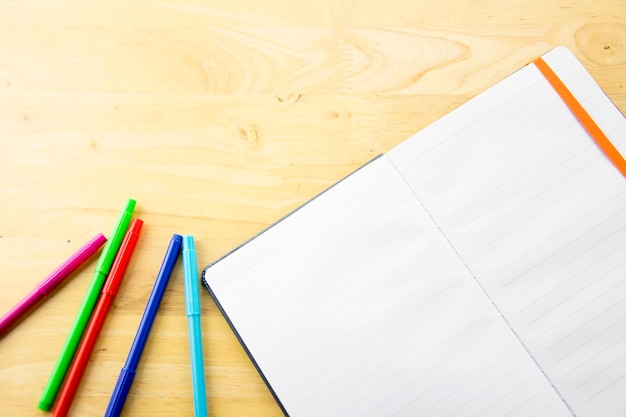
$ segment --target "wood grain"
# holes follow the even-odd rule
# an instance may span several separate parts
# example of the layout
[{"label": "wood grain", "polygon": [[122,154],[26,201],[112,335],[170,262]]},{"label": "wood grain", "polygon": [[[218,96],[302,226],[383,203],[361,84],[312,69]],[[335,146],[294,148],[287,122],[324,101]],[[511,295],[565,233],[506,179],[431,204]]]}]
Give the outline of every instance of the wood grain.
[{"label": "wood grain", "polygon": [[[386,151],[556,45],[565,45],[572,50],[622,112],[626,113],[626,3],[622,0],[439,1],[383,0],[260,1],[244,0],[110,1],[22,0],[0,2],[0,314],[7,310],[64,259],[97,232],[108,233],[123,201],[130,196],[138,200],[137,215],[146,222],[139,243],[70,412],[74,417],[102,415],[128,351],[171,233],[195,234],[200,267],[214,261],[381,152]],[[41,416],[36,404],[92,274],[95,260],[83,267],[0,341],[0,416]],[[181,267],[175,269],[147,345],[124,414],[128,416],[192,415],[191,382]],[[216,417],[252,416],[271,417],[283,415],[210,297],[204,293],[202,300],[205,356],[210,414]]]}]

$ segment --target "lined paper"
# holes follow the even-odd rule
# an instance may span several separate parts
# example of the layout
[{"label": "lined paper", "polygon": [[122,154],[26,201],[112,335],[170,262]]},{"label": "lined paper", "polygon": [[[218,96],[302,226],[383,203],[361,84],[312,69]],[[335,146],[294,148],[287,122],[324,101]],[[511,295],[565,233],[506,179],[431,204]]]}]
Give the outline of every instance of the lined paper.
[{"label": "lined paper", "polygon": [[204,279],[283,406],[291,417],[320,416],[436,416],[485,417],[520,416],[571,416],[568,409],[463,264],[386,157],[375,160],[242,247],[205,270]]},{"label": "lined paper", "polygon": [[[394,149],[389,156],[460,257],[509,323],[522,343],[577,416],[626,416],[626,204],[626,182],[535,67],[529,65],[479,97]],[[626,154],[626,121],[569,51],[558,47],[543,57],[622,154]]]}]

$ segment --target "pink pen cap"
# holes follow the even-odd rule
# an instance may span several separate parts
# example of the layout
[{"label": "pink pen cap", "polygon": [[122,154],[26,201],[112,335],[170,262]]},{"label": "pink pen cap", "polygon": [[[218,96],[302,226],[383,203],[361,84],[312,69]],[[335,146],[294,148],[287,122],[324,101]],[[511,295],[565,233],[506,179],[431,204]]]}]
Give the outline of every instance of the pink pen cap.
[{"label": "pink pen cap", "polygon": [[105,236],[100,233],[84,245],[37,285],[37,287],[32,291],[10,310],[0,319],[0,337],[21,317],[31,308],[47,295],[67,278],[98,250],[107,240]]}]

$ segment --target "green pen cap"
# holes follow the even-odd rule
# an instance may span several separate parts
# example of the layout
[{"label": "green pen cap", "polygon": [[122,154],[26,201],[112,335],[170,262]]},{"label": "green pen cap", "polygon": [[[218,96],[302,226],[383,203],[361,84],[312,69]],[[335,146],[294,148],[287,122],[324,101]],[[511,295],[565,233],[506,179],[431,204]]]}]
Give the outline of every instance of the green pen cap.
[{"label": "green pen cap", "polygon": [[130,222],[136,203],[135,199],[128,199],[124,207],[120,212],[116,220],[115,227],[111,233],[110,237],[107,241],[98,260],[96,267],[96,271],[104,272],[105,276],[109,272],[119,247]]}]

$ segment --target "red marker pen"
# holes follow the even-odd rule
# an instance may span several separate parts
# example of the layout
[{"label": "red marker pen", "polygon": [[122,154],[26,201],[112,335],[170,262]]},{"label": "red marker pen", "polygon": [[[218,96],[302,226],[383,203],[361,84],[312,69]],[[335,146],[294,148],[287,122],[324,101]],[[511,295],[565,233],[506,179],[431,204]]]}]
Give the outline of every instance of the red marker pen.
[{"label": "red marker pen", "polygon": [[69,372],[67,379],[60,394],[59,399],[53,413],[54,417],[66,416],[68,412],[96,342],[99,333],[104,323],[107,314],[117,293],[139,236],[143,221],[139,219],[134,219],[131,224],[124,238],[106,281],[95,309],[87,328]]}]

